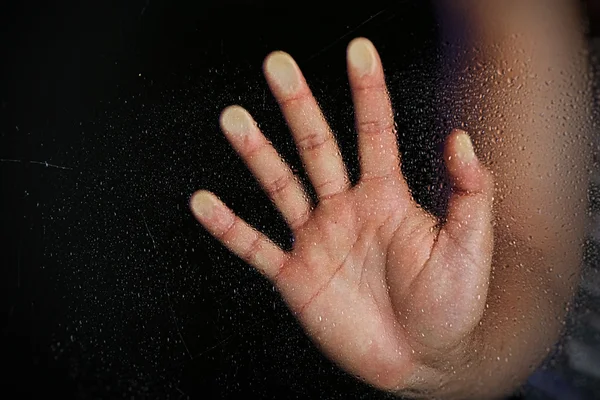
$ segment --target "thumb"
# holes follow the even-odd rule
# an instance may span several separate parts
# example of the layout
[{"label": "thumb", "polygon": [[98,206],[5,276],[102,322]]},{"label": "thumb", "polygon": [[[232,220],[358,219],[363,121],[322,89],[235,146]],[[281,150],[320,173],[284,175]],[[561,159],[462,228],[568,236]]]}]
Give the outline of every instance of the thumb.
[{"label": "thumb", "polygon": [[469,137],[463,130],[453,130],[445,142],[444,156],[452,185],[452,192],[449,201],[447,218],[438,234],[436,243],[429,260],[413,283],[412,299],[408,309],[413,310],[415,331],[420,334],[414,337],[415,342],[432,349],[446,349],[453,346],[473,329],[480,320],[484,311],[491,269],[491,262],[493,246],[492,211],[493,179],[490,172],[480,163],[475,154]]},{"label": "thumb", "polygon": [[489,269],[484,267],[490,265],[493,246],[492,213],[493,193],[494,187],[492,175],[479,160],[474,151],[473,146],[468,134],[462,130],[454,129],[446,140],[444,152],[444,156],[452,185],[452,191],[449,201],[447,219],[442,229],[446,237],[450,238],[456,254],[462,254],[462,258],[468,258],[478,271],[472,271],[472,279],[482,284],[488,279]]},{"label": "thumb", "polygon": [[493,246],[492,213],[493,179],[490,172],[480,163],[475,154],[469,137],[463,130],[453,130],[445,142],[444,155],[452,186],[452,193],[449,200],[447,217],[438,234],[430,258],[412,284],[412,290],[408,308],[416,334],[413,338],[415,342],[428,349],[447,349],[453,347],[479,323],[484,311],[489,282]]},{"label": "thumb", "polygon": [[493,180],[491,174],[478,159],[474,151],[472,143],[468,134],[462,130],[454,129],[446,140],[444,152],[444,156],[452,187],[452,190],[448,206],[448,219],[443,229],[453,237],[467,240],[474,234],[479,236],[483,233],[491,230],[493,191]]},{"label": "thumb", "polygon": [[470,137],[466,132],[459,129],[454,129],[447,138],[445,143],[444,156],[452,185],[453,193],[460,195],[465,194],[490,194],[491,201],[491,192],[493,188],[491,175],[478,159],[474,151]]}]

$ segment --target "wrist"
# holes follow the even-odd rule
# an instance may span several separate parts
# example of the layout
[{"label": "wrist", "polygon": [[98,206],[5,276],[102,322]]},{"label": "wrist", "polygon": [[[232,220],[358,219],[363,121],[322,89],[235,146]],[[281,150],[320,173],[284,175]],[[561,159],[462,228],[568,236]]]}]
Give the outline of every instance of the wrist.
[{"label": "wrist", "polygon": [[415,346],[415,355],[418,355],[418,366],[404,384],[396,393],[399,397],[414,399],[478,399],[482,398],[482,394],[486,388],[477,387],[480,381],[479,377],[481,373],[486,356],[484,352],[484,343],[481,339],[481,331],[476,329],[466,338],[451,349],[441,350],[433,350]]}]

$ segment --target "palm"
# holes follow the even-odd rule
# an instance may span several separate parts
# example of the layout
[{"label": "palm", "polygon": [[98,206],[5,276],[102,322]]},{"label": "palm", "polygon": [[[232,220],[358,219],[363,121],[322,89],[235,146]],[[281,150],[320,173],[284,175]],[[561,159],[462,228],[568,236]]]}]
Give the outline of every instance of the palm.
[{"label": "palm", "polygon": [[297,233],[292,256],[276,278],[276,283],[291,307],[311,335],[329,355],[367,380],[376,379],[378,375],[392,378],[402,364],[398,361],[410,354],[408,343],[404,340],[399,311],[407,308],[402,294],[407,294],[407,281],[403,276],[417,273],[424,265],[432,246],[434,221],[409,201],[405,193],[399,189],[400,179],[394,183],[386,181],[370,181],[319,205],[312,217]]},{"label": "palm", "polygon": [[[334,141],[300,73],[287,55],[277,52],[265,61],[266,76],[294,135],[306,168],[319,197],[318,206],[311,207],[298,182],[242,108],[233,106],[222,114],[222,127],[230,141],[257,177],[292,228],[295,239],[294,248],[286,253],[243,222],[209,193],[201,192],[192,199],[192,208],[202,223],[231,250],[256,267],[275,283],[288,304],[308,332],[327,355],[346,369],[378,387],[389,389],[399,386],[417,369],[430,361],[430,355],[450,348],[466,337],[480,319],[485,301],[491,254],[490,177],[476,160],[465,162],[459,160],[461,133],[452,133],[446,148],[449,169],[456,193],[450,200],[449,219],[443,226],[414,202],[400,171],[390,107],[378,58],[373,48],[371,52],[375,67],[365,74],[353,65],[350,51],[349,75],[354,94],[361,155],[362,178],[355,187],[350,186]],[[361,38],[356,46],[363,57],[372,45]]]}]

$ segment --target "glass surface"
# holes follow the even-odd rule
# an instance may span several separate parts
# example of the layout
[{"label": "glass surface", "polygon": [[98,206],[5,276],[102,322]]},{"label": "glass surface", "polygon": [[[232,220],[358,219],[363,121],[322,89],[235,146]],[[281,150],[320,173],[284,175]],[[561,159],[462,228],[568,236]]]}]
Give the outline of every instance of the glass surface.
[{"label": "glass surface", "polygon": [[[353,184],[359,179],[358,145],[345,61],[346,47],[354,37],[368,37],[380,52],[394,113],[405,176],[416,201],[427,211],[441,218],[447,212],[449,188],[441,150],[448,131],[447,55],[437,15],[430,2],[402,1],[389,5],[377,1],[334,8],[252,1],[176,2],[144,0],[117,4],[9,4],[0,16],[3,78],[0,88],[0,166],[3,200],[2,241],[4,337],[5,386],[23,395],[56,395],[62,398],[160,398],[373,399],[394,398],[343,372],[314,345],[271,283],[214,239],[195,219],[187,206],[191,195],[200,188],[212,191],[239,216],[287,250],[295,244],[289,227],[219,130],[219,113],[232,103],[244,106],[303,183],[309,182],[286,124],[261,72],[262,60],[273,50],[285,50],[297,61],[334,132]],[[588,399],[600,392],[600,227],[600,174],[597,163],[597,125],[588,139],[594,154],[588,196],[590,212],[580,282],[565,322],[565,334],[518,394],[533,399]],[[588,2],[584,14],[590,53],[589,104],[596,119],[600,13],[595,3]]]}]

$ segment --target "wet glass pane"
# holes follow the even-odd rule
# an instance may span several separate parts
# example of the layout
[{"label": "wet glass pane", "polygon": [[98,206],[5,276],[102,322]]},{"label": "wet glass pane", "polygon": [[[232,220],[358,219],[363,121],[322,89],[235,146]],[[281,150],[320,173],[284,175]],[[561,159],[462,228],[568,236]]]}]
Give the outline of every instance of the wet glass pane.
[{"label": "wet glass pane", "polygon": [[[2,75],[0,90],[0,168],[3,200],[2,233],[3,387],[14,396],[58,396],[62,398],[236,399],[391,399],[395,388],[405,397],[454,393],[460,398],[477,386],[476,399],[504,389],[507,398],[548,399],[589,399],[600,393],[600,176],[597,133],[598,59],[600,52],[600,7],[594,2],[406,1],[337,6],[251,1],[178,2],[143,0],[118,3],[38,4],[13,2],[0,11]],[[234,103],[247,109],[263,134],[307,192],[287,208],[274,205],[251,169],[268,158],[259,152],[240,158],[235,145],[258,148],[250,138],[229,140],[218,125],[221,112]],[[286,60],[263,62],[275,50],[289,52],[301,70],[317,103],[302,106],[303,93],[295,92],[279,102],[295,110],[297,132],[291,132],[273,92],[300,86],[267,83],[262,69]],[[189,208],[196,191],[208,190],[272,244],[254,242],[256,232],[214,224],[215,235],[224,234],[222,244]],[[387,110],[382,80],[368,80],[380,72],[348,78],[347,47],[357,37],[369,38],[381,60],[392,111]],[[283,166],[273,156],[262,170],[274,196],[288,194]],[[288,223],[292,215],[302,218],[303,203],[326,215],[319,224]],[[461,136],[454,127],[468,132],[479,161],[465,162]],[[342,164],[317,156],[326,143],[338,143]],[[385,166],[394,166],[393,145],[399,149],[402,164],[390,181]],[[348,169],[344,191],[335,180],[341,164]],[[232,130],[245,126],[239,113],[230,119]],[[296,264],[279,262],[280,254],[298,255]],[[245,261],[227,249],[227,245],[249,256]],[[322,135],[325,120],[335,141]]]}]

